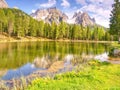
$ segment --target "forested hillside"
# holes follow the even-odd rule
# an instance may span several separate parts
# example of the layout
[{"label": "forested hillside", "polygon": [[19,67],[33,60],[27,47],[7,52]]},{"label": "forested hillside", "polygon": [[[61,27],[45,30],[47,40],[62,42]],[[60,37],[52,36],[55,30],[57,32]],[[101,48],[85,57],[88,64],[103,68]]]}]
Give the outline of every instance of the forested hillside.
[{"label": "forested hillside", "polygon": [[81,40],[111,40],[111,37],[107,29],[104,28],[100,26],[91,26],[83,27],[82,25],[72,24],[68,24],[64,22],[62,22],[59,24],[57,24],[53,22],[51,24],[45,23],[43,22],[45,21],[38,21],[34,19],[22,11],[18,9],[13,9],[3,8],[5,9],[0,9],[0,34],[6,33],[10,36],[8,37],[24,37],[29,36],[40,37],[52,39],[64,39]]}]

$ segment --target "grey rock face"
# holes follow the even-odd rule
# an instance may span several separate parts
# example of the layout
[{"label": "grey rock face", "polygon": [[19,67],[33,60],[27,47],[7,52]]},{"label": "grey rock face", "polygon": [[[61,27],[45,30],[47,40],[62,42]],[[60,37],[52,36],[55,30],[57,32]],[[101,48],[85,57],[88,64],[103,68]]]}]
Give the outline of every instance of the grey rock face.
[{"label": "grey rock face", "polygon": [[34,13],[31,14],[31,16],[37,20],[40,20],[38,21],[43,20],[46,22],[50,23],[54,21],[56,23],[60,23],[62,21],[66,21],[68,18],[68,16],[64,13],[59,10],[55,7],[52,8],[44,9],[39,10],[41,9],[39,9]]},{"label": "grey rock face", "polygon": [[120,49],[116,49],[113,51],[113,55],[116,57],[120,57]]},{"label": "grey rock face", "polygon": [[75,24],[82,24],[84,26],[92,26],[96,24],[95,21],[95,19],[90,17],[88,14],[89,13],[83,12],[84,13],[80,12],[76,13],[78,12],[76,12],[73,17],[74,20],[75,18]]},{"label": "grey rock face", "polygon": [[0,0],[0,8],[8,8],[8,5],[5,0]]},{"label": "grey rock face", "polygon": [[70,20],[66,14],[62,12],[58,9],[55,7],[52,8],[44,9],[39,9],[34,13],[31,14],[32,17],[39,21],[41,20],[45,20],[44,21],[49,23],[54,22],[58,24],[59,23],[62,21],[66,22],[70,24],[80,24],[84,26],[92,26],[96,25],[95,19],[90,17],[88,14],[89,13],[83,12],[75,12],[75,13],[71,19]]}]

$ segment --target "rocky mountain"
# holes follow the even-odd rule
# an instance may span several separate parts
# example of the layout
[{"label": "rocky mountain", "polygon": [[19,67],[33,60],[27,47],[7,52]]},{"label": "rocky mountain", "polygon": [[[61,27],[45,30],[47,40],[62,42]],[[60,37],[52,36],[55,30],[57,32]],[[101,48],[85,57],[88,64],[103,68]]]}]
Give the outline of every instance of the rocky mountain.
[{"label": "rocky mountain", "polygon": [[75,12],[71,20],[70,18],[67,22],[73,24],[82,24],[84,26],[92,26],[96,24],[95,19],[90,17],[87,12],[82,12],[78,11],[80,12]]},{"label": "rocky mountain", "polygon": [[54,22],[58,23],[62,21],[66,21],[65,22],[68,20],[68,16],[64,13],[60,11],[60,10],[55,7],[51,8],[45,9],[39,9],[34,13],[31,14],[32,17],[40,21],[40,20],[44,20],[46,22],[50,23],[54,21]]},{"label": "rocky mountain", "polygon": [[38,21],[43,20],[46,22],[51,23],[53,21],[57,23],[61,22],[62,21],[66,22],[70,24],[82,24],[84,26],[92,26],[96,24],[95,19],[90,17],[87,12],[82,12],[78,11],[80,12],[75,12],[72,18],[70,19],[66,14],[62,12],[58,9],[56,7],[45,9],[39,9],[34,13],[31,14],[31,16],[37,20],[40,20]]},{"label": "rocky mountain", "polygon": [[5,0],[0,0],[0,8],[8,8],[8,5]]}]

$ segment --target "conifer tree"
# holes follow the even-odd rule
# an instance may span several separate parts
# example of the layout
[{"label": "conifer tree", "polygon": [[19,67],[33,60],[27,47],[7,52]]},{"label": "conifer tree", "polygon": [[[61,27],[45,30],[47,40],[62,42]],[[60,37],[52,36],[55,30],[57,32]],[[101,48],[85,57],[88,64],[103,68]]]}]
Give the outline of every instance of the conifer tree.
[{"label": "conifer tree", "polygon": [[0,32],[1,34],[4,30],[4,26],[7,19],[6,18],[4,11],[1,9],[0,12]]},{"label": "conifer tree", "polygon": [[119,39],[119,43],[120,41],[120,1],[118,0],[114,0],[114,3],[112,7],[113,7],[113,10],[111,12],[110,25],[110,33],[113,35],[118,35]]},{"label": "conifer tree", "polygon": [[14,28],[14,13],[13,15],[12,11],[9,10],[7,13],[8,21],[8,33],[10,37],[12,33]]}]

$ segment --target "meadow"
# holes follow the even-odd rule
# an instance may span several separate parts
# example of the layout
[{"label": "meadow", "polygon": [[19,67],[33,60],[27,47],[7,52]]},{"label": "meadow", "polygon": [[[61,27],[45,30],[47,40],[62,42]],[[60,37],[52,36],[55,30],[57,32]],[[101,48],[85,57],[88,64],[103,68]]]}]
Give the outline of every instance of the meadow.
[{"label": "meadow", "polygon": [[37,78],[31,82],[31,84],[25,89],[28,90],[120,90],[120,65],[118,64],[113,64],[106,62],[102,62],[95,60],[93,60],[83,65],[78,66],[74,71],[61,74],[59,74],[52,78],[50,77],[41,78]]}]

